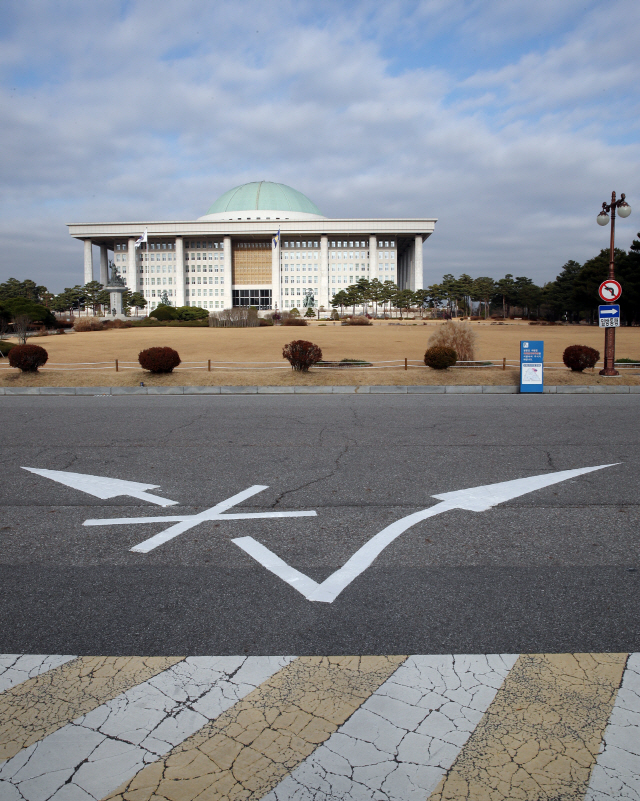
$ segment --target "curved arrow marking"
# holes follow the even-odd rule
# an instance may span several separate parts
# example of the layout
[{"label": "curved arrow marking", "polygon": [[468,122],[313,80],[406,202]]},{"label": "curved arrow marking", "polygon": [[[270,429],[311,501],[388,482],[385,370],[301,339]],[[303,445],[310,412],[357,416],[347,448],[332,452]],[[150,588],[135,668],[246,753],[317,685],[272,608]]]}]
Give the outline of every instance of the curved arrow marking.
[{"label": "curved arrow marking", "polygon": [[455,508],[478,512],[487,510],[496,505],[528,493],[584,474],[614,465],[610,464],[546,474],[441,494],[433,496],[442,502],[430,508],[413,513],[391,524],[377,534],[357,551],[344,565],[320,584],[288,565],[276,555],[251,537],[236,538],[232,541],[266,568],[302,594],[307,600],[331,603],[354,579],[367,569],[386,547],[409,528],[421,521]]}]

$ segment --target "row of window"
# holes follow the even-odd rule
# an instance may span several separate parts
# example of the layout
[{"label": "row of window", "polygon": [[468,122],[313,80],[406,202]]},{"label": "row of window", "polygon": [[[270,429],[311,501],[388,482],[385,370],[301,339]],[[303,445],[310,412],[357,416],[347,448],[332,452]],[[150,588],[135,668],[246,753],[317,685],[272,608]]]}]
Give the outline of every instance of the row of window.
[{"label": "row of window", "polygon": [[[156,297],[156,289],[146,290],[142,293],[146,299]],[[167,292],[168,297],[173,297],[173,289],[167,290],[162,290]],[[159,298],[162,292],[158,289],[158,296]]]},{"label": "row of window", "polygon": [[[318,284],[318,276],[310,276],[307,278],[306,276],[302,276],[302,284],[308,283],[312,283]],[[297,281],[292,275],[291,278],[291,283],[300,283],[300,276],[297,277]],[[289,276],[284,276],[283,280],[284,284],[289,283]],[[281,281],[282,284],[282,278]]]},{"label": "row of window", "polygon": [[[213,277],[208,277],[208,283],[211,284],[224,284],[224,277],[220,277],[220,280],[216,275],[215,281]],[[207,277],[197,276],[197,284],[207,284]],[[191,277],[191,281],[189,281],[189,277],[185,277],[185,282],[188,286],[189,283],[196,284],[196,277]]]},{"label": "row of window", "polygon": [[191,291],[188,287],[185,291],[186,296],[196,297],[197,296],[207,296],[207,291],[209,296],[214,296],[224,295],[224,289],[204,289],[200,288],[196,289],[191,289]]},{"label": "row of window", "polygon": [[[196,249],[223,249],[223,241],[186,240],[185,247]],[[319,248],[319,241],[311,241],[285,240],[280,245],[285,248]],[[364,248],[369,246],[365,241],[331,241],[331,248]],[[159,243],[148,242],[148,250],[174,250],[174,243]],[[267,245],[263,242],[239,242],[234,245],[241,248],[260,248],[264,249]],[[378,247],[395,248],[395,241],[378,241]],[[115,251],[128,251],[127,243],[119,243],[115,245]]]},{"label": "row of window", "polygon": [[[294,255],[293,253],[289,254],[286,253],[281,256],[281,260],[284,261],[291,259],[292,261],[295,257],[296,260],[300,260],[301,254],[297,253]],[[315,252],[306,256],[302,254],[302,258],[318,260],[318,254],[319,253]]]},{"label": "row of window", "polygon": [[[157,285],[163,284],[164,285],[172,285],[172,279],[170,276],[167,280],[166,276],[164,279],[157,278]],[[156,278],[144,278],[144,285],[156,285]]]},{"label": "row of window", "polygon": [[[170,261],[175,260],[176,257],[174,253],[163,253],[161,258],[160,254],[154,255],[153,253],[149,254],[145,252],[146,253],[138,253],[138,261]],[[125,262],[125,256],[121,259]],[[116,260],[119,258],[116,256]]]},{"label": "row of window", "polygon": [[[302,269],[303,273],[307,270],[307,266],[303,264],[304,265],[296,265],[294,270],[294,265],[291,265],[291,272],[298,271],[298,272]],[[318,265],[309,265],[308,268],[310,272],[312,271],[318,272]],[[290,265],[286,264],[281,268],[281,272],[289,272],[289,266]]]},{"label": "row of window", "polygon": [[[199,260],[207,260],[207,253],[200,253],[190,252],[185,254],[185,261],[192,260],[190,261]],[[208,261],[222,261],[224,258],[224,254],[208,253]]]},{"label": "row of window", "polygon": [[[207,265],[202,265],[198,264],[196,270],[196,265],[191,265],[191,270],[188,264],[185,267],[185,272],[207,272]],[[223,266],[214,265],[216,266],[210,265],[208,267],[208,272],[214,272],[216,273],[225,271]]]},{"label": "row of window", "polygon": [[[299,295],[304,294],[304,287],[297,287],[296,289],[292,288],[291,289],[290,294],[293,295]],[[285,296],[289,295],[289,290],[288,288],[284,288],[284,294]],[[303,290],[301,293],[301,289]],[[311,289],[311,287],[308,288]]]}]

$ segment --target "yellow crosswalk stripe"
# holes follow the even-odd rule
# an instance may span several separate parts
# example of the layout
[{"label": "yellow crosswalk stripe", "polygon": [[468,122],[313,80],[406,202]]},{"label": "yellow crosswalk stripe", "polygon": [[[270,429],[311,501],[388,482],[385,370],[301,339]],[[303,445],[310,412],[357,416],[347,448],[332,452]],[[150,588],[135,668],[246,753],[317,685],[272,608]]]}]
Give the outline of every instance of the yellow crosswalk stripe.
[{"label": "yellow crosswalk stripe", "polygon": [[107,797],[111,801],[149,801],[153,799],[204,799],[208,801],[262,798],[348,719],[351,714],[394,673],[407,657],[401,656],[364,656],[360,657],[300,657],[277,673],[215,720],[187,739],[164,757],[140,771],[132,780]]},{"label": "yellow crosswalk stripe", "polygon": [[584,798],[626,663],[628,654],[565,654],[561,655],[521,655],[505,680],[487,711],[450,769],[430,796],[429,801],[547,801]]},{"label": "yellow crosswalk stripe", "polygon": [[[522,654],[305,657],[279,656],[120,657],[0,656],[0,678],[8,688],[0,692],[0,800],[61,801],[324,801],[383,798],[387,801],[603,801],[615,798],[640,798],[640,654]],[[33,676],[20,683],[20,674]]]},{"label": "yellow crosswalk stripe", "polygon": [[85,714],[180,661],[184,657],[79,657],[65,664],[26,681],[0,694],[0,761],[9,759],[21,750],[49,735],[80,715]]}]

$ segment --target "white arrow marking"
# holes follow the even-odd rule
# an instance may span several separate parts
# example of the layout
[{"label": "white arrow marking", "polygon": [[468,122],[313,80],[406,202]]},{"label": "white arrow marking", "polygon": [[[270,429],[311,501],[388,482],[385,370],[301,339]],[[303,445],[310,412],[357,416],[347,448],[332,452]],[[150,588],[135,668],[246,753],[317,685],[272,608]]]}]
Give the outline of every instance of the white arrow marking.
[{"label": "white arrow marking", "polygon": [[614,465],[609,464],[592,467],[563,471],[445,493],[433,496],[442,502],[430,508],[416,512],[391,524],[377,534],[357,551],[343,566],[321,583],[316,582],[287,564],[272,552],[251,537],[236,538],[232,541],[266,568],[302,594],[307,600],[331,603],[355,578],[365,571],[385,548],[405,531],[420,521],[455,508],[473,511],[485,511],[498,504],[531,492],[587,473]]},{"label": "white arrow marking", "polygon": [[600,312],[601,315],[607,314],[608,315],[618,315],[618,310],[616,309],[601,309]]},{"label": "white arrow marking", "polygon": [[158,485],[152,485],[117,479],[65,471],[61,471],[21,467],[28,471],[102,499],[107,499],[123,495],[145,500],[164,507],[177,504],[179,502],[148,494],[145,490],[158,489]]},{"label": "white arrow marking", "polygon": [[269,487],[261,485],[255,485],[239,493],[196,515],[183,515],[177,516],[105,519],[94,519],[84,521],[85,526],[128,524],[177,521],[175,525],[139,544],[130,549],[132,552],[147,553],[184,532],[206,521],[218,520],[222,521],[231,520],[316,516],[316,511],[249,513],[220,514],[221,513],[248,498]]}]

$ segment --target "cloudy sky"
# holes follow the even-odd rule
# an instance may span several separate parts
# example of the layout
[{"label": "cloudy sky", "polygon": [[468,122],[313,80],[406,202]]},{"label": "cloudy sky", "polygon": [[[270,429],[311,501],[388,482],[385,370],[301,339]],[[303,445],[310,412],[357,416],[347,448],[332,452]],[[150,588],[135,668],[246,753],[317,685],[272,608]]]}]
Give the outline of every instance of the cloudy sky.
[{"label": "cloudy sky", "polygon": [[67,235],[66,222],[197,218],[223,191],[243,182],[263,179],[286,183],[308,195],[327,216],[437,216],[436,232],[425,246],[425,282],[432,283],[448,272],[499,277],[508,272],[548,282],[570,257],[583,261],[608,244],[608,233],[594,223],[599,207],[612,191],[625,192],[636,213],[618,226],[618,244],[626,249],[640,227],[639,138],[640,13],[637,0],[439,0],[374,2],[210,0],[4,0],[0,6],[1,210],[0,280],[31,277],[55,291],[82,281],[82,245]]}]

